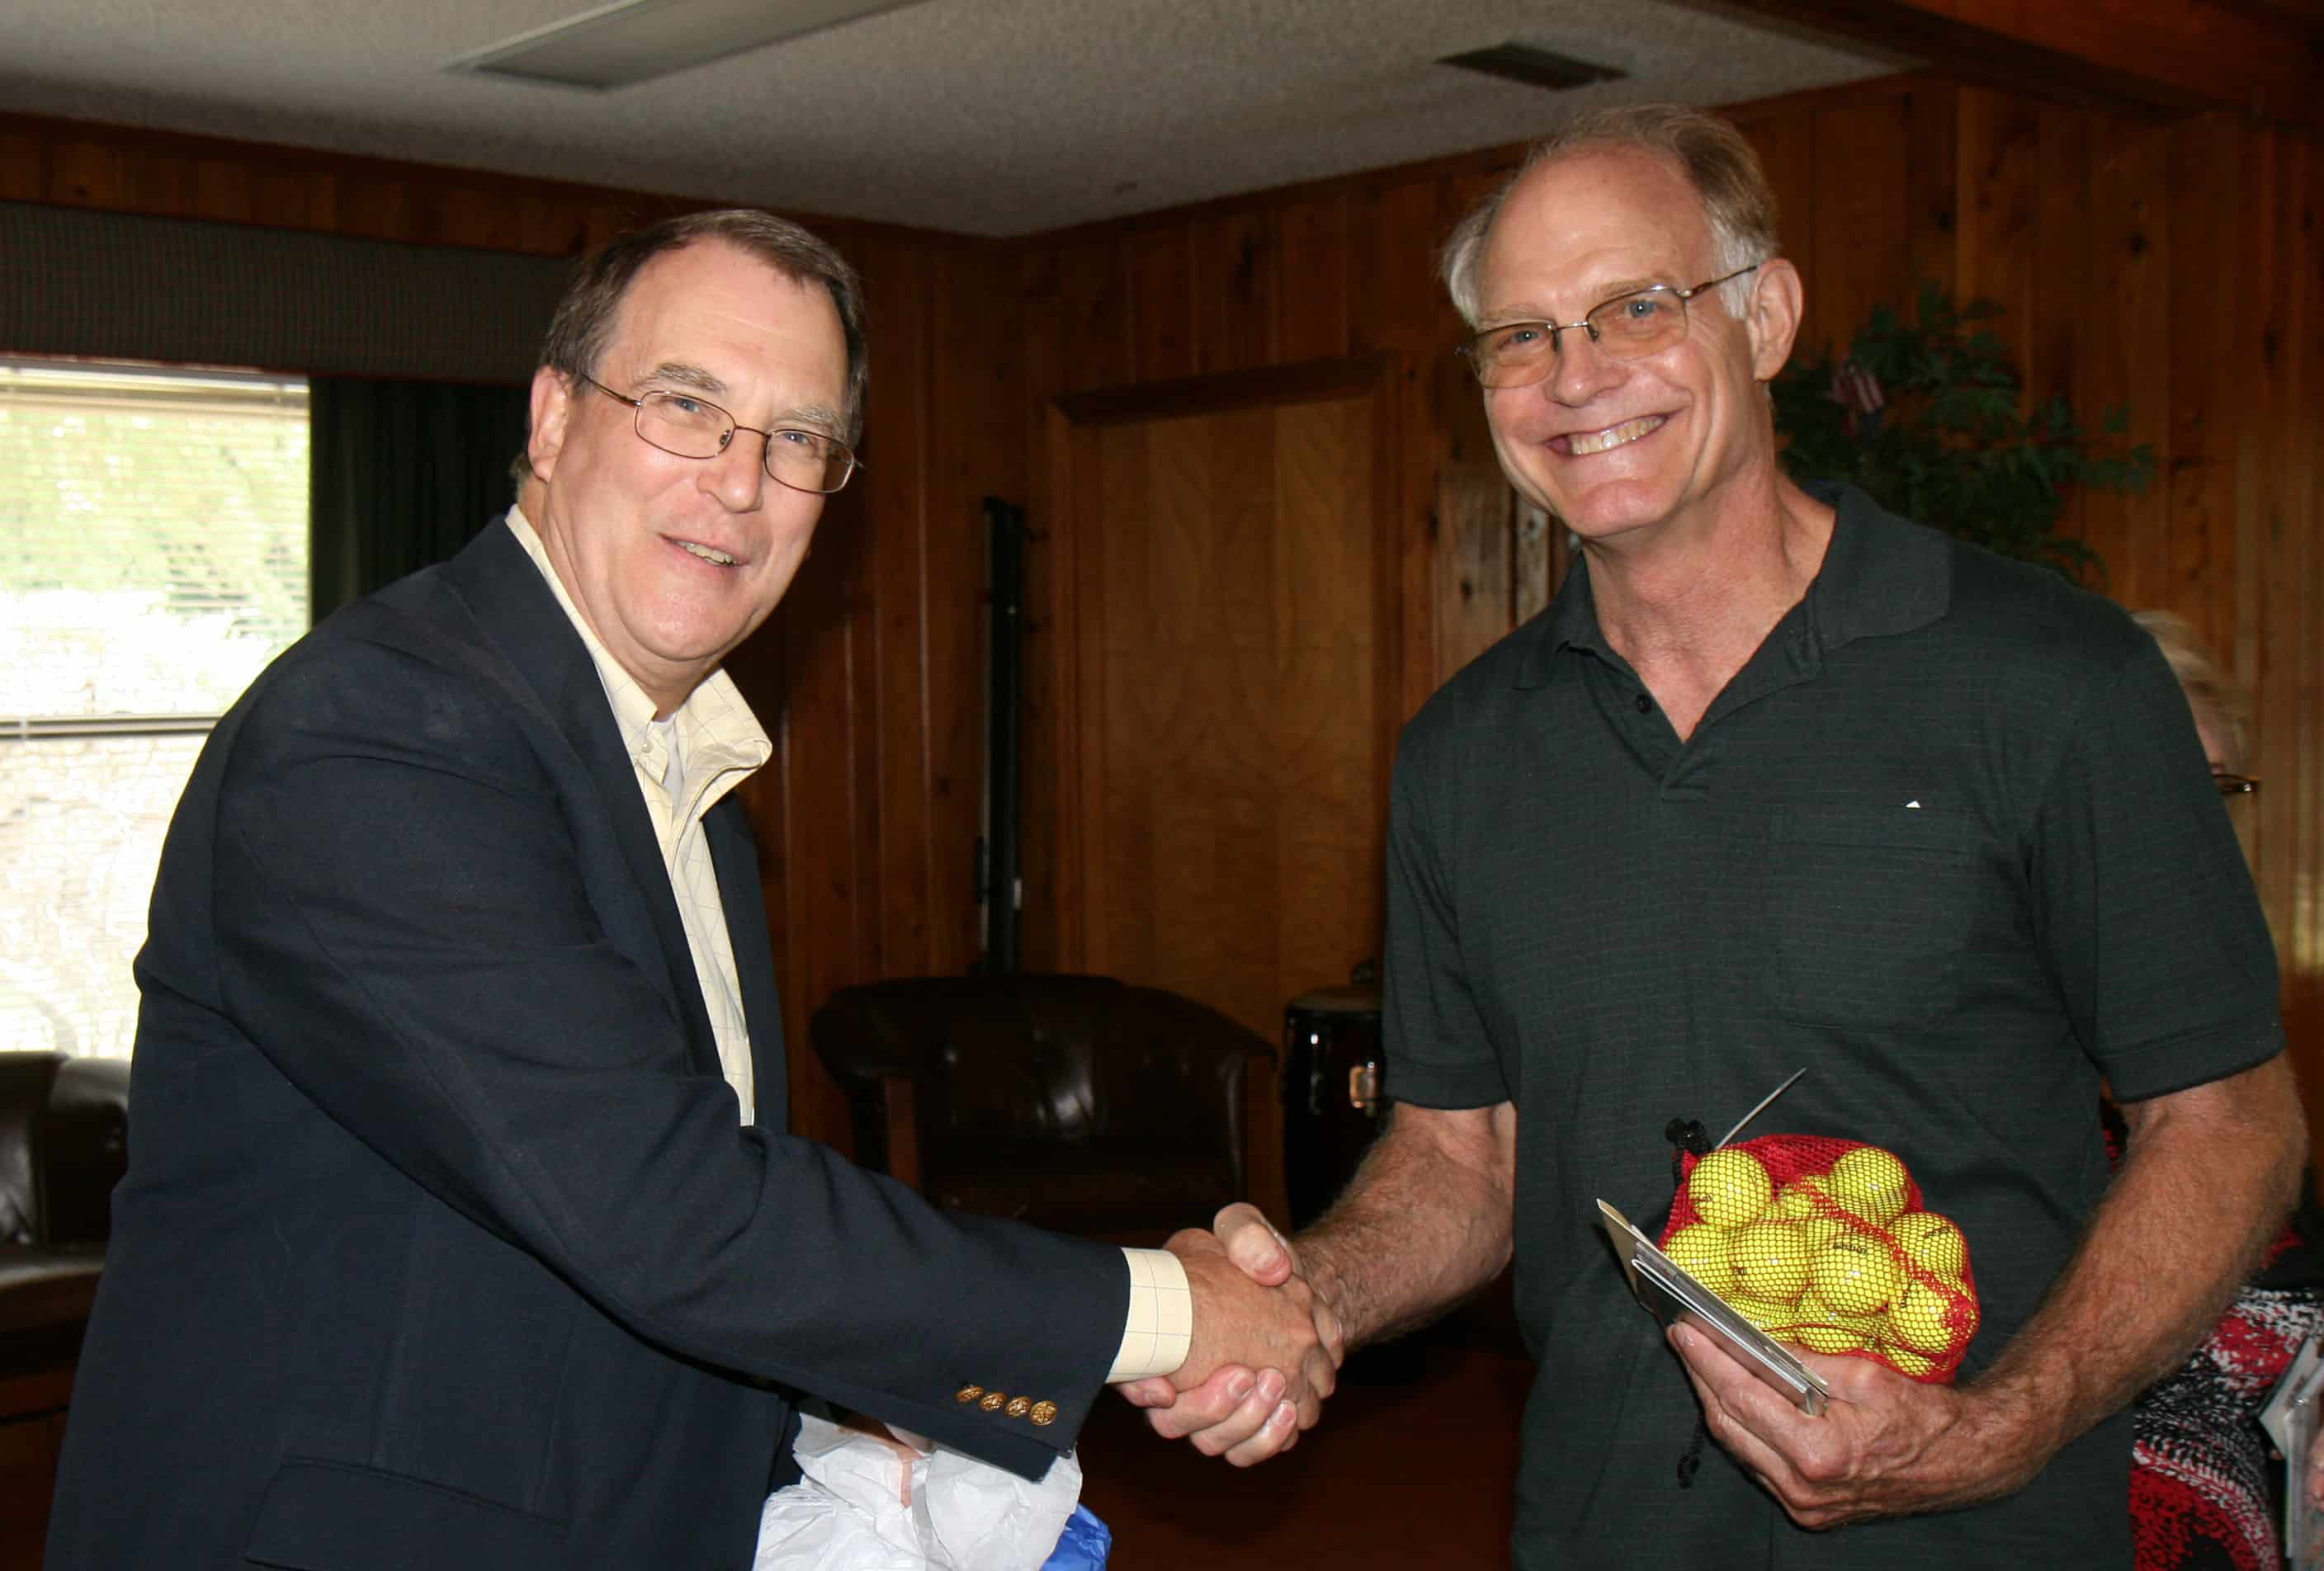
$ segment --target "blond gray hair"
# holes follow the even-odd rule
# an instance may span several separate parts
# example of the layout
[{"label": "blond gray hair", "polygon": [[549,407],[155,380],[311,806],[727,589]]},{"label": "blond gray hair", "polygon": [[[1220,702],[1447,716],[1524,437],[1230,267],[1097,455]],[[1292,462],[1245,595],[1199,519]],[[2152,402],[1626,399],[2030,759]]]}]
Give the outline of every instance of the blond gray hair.
[{"label": "blond gray hair", "polygon": [[[1492,225],[1510,194],[1532,171],[1546,163],[1580,152],[1607,148],[1633,148],[1671,161],[1699,196],[1713,239],[1716,270],[1722,273],[1748,268],[1777,255],[1777,203],[1757,153],[1731,122],[1685,105],[1656,104],[1602,110],[1576,118],[1533,146],[1518,170],[1480,202],[1454,230],[1441,252],[1441,273],[1454,305],[1471,329],[1484,326],[1480,275],[1482,256]],[[1739,317],[1749,302],[1752,280],[1746,276],[1724,285],[1719,293],[1729,313]]]},{"label": "blond gray hair", "polygon": [[2145,610],[2132,612],[2133,620],[2154,639],[2186,695],[2200,724],[2208,723],[2224,743],[2228,756],[2219,761],[2229,772],[2243,773],[2246,764],[2251,703],[2247,692],[2218,663],[2185,619],[2165,611]]}]

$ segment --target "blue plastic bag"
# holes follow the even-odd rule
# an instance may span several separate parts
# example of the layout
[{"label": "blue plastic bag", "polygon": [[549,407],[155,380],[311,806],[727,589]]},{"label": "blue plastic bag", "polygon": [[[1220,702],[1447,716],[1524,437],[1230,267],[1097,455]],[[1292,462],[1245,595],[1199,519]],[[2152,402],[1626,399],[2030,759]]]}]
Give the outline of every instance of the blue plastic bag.
[{"label": "blue plastic bag", "polygon": [[1084,1505],[1077,1505],[1073,1514],[1066,1521],[1056,1548],[1044,1565],[1041,1571],[1103,1571],[1112,1539],[1109,1528]]}]

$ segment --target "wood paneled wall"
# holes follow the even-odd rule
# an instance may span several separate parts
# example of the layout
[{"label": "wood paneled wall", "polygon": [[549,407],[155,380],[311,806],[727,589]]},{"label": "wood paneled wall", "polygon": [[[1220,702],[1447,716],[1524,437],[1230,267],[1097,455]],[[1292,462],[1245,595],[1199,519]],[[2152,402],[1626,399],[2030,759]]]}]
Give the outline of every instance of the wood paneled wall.
[{"label": "wood paneled wall", "polygon": [[[797,589],[734,666],[779,740],[779,763],[752,786],[788,1003],[800,1129],[845,1143],[836,1097],[804,1047],[804,1016],[834,986],[881,975],[962,969],[976,949],[970,859],[980,795],[981,496],[993,492],[1031,503],[1027,961],[1056,959],[1057,803],[1040,795],[1055,683],[1070,675],[1054,644],[1051,401],[1061,395],[1358,354],[1386,356],[1397,381],[1398,698],[1405,711],[1539,602],[1554,552],[1511,509],[1483,432],[1480,400],[1447,352],[1460,328],[1433,277],[1434,249],[1461,214],[1517,161],[1502,149],[998,245],[847,221],[817,224],[865,270],[876,358],[864,477],[835,503]],[[1789,249],[1807,276],[1809,340],[1844,338],[1876,300],[1907,305],[1923,276],[1998,301],[2034,391],[2067,390],[2087,412],[2119,401],[2162,459],[2162,482],[2142,499],[2080,498],[2073,515],[2125,601],[2187,614],[2258,695],[2251,848],[2285,969],[2287,1006],[2316,1120],[2324,1118],[2324,256],[2317,143],[2218,113],[2170,122],[2119,119],[1919,76],[1738,107],[1780,191]],[[236,143],[0,116],[0,197],[557,255],[679,204],[666,198]]]}]

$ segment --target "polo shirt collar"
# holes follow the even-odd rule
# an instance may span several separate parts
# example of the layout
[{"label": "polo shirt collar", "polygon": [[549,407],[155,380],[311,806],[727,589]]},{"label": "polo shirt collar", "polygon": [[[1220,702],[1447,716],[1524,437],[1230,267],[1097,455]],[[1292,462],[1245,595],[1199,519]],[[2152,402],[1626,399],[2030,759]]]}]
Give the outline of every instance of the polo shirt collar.
[{"label": "polo shirt collar", "polygon": [[[1845,483],[1812,482],[1802,489],[1836,510],[1837,519],[1825,557],[1803,600],[1804,635],[1815,657],[1860,638],[1899,635],[1937,620],[1949,606],[1951,573],[1950,544],[1945,537],[1886,512],[1861,489]],[[1548,683],[1557,654],[1567,649],[1595,655],[1609,653],[1598,621],[1585,561],[1578,557],[1517,665],[1513,685],[1524,689]]]}]

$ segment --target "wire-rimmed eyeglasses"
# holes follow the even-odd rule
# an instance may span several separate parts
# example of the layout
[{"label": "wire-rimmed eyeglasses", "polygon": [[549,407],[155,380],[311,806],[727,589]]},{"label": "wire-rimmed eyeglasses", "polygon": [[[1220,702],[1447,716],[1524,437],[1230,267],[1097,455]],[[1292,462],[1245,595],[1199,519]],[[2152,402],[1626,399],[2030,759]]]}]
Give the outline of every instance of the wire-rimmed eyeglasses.
[{"label": "wire-rimmed eyeglasses", "polygon": [[1530,385],[1545,379],[1557,363],[1563,333],[1580,328],[1605,353],[1617,359],[1637,359],[1658,352],[1683,339],[1686,330],[1686,302],[1702,293],[1754,271],[1762,264],[1756,263],[1690,288],[1657,284],[1602,300],[1578,321],[1560,325],[1544,320],[1521,320],[1500,324],[1471,337],[1455,347],[1483,387],[1496,389]]},{"label": "wire-rimmed eyeglasses", "polygon": [[788,488],[816,495],[839,492],[861,465],[850,446],[824,432],[791,427],[767,429],[743,426],[724,409],[691,392],[658,390],[637,397],[624,395],[585,374],[582,379],[608,397],[633,407],[635,435],[654,447],[681,457],[706,461],[724,453],[738,431],[748,431],[764,437],[763,466],[770,478]]}]

